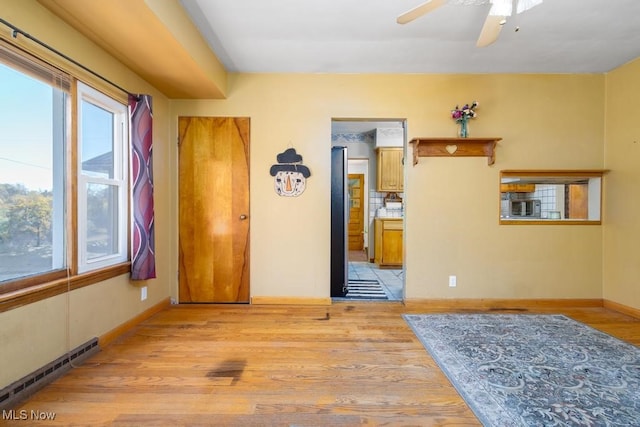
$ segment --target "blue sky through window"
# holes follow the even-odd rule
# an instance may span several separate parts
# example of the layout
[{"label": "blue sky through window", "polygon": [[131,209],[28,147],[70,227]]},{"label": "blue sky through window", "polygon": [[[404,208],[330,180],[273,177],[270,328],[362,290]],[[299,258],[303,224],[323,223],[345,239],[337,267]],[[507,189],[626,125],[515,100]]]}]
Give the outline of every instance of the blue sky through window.
[{"label": "blue sky through window", "polygon": [[[51,86],[0,63],[0,183],[21,184],[31,190],[52,190],[53,174],[53,114],[54,90]],[[83,108],[83,132],[84,141],[82,149],[82,161],[94,158],[113,150],[112,143],[113,139],[112,114],[90,104],[88,108]]]},{"label": "blue sky through window", "polygon": [[52,190],[52,109],[52,91],[51,87],[10,68],[0,64],[0,183],[21,184],[32,190]]}]

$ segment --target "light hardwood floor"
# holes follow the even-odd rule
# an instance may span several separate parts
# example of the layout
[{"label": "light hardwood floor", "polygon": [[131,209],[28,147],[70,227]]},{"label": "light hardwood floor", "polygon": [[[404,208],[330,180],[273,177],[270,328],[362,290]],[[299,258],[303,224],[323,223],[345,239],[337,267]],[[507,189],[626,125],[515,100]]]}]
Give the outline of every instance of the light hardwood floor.
[{"label": "light hardwood floor", "polygon": [[[353,426],[357,425],[422,426],[474,426],[481,425],[400,316],[404,313],[424,313],[436,311],[433,307],[392,302],[340,302],[328,307],[224,305],[190,305],[176,306],[155,315],[112,343],[86,362],[33,396],[14,409],[56,413],[55,421],[33,423],[32,425],[201,426]],[[602,308],[546,309],[542,307],[535,312],[559,312],[640,346],[640,320]],[[8,425],[29,425],[22,421],[4,422]]]}]

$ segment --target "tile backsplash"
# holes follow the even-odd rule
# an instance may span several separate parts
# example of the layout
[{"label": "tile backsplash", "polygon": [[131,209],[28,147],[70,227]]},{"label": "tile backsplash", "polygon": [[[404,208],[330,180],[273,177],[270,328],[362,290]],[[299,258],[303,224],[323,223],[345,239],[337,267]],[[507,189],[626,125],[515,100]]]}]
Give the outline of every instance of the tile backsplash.
[{"label": "tile backsplash", "polygon": [[543,219],[549,217],[549,212],[556,211],[561,211],[563,210],[561,206],[558,206],[556,195],[556,185],[536,185],[536,189],[534,194],[532,198],[541,200],[541,214]]},{"label": "tile backsplash", "polygon": [[[378,215],[379,209],[385,207],[384,200],[388,193],[386,192],[378,192],[374,190],[370,190],[369,197],[369,212],[370,220],[372,220],[377,216],[382,216],[396,218],[396,217],[401,218],[404,212],[402,207],[398,209],[394,209],[386,208],[386,215]],[[403,193],[398,193],[399,198],[403,198]]]}]

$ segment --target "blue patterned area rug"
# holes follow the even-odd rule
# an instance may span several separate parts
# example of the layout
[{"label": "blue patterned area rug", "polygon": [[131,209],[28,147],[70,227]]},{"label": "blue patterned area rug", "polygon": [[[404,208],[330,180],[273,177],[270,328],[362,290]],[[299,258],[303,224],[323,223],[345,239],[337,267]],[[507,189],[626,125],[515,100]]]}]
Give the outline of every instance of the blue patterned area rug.
[{"label": "blue patterned area rug", "polygon": [[505,314],[431,314],[427,315],[404,315],[405,319],[420,340],[482,423],[487,426],[640,426],[640,348],[561,315]]}]

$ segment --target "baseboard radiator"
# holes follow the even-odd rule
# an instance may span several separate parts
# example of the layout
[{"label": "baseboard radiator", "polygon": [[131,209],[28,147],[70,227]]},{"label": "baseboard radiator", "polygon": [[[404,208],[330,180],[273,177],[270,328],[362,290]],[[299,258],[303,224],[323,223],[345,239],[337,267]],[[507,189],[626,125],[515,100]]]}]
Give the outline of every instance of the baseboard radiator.
[{"label": "baseboard radiator", "polygon": [[20,401],[27,398],[71,369],[72,365],[81,363],[99,351],[98,338],[93,338],[86,343],[72,350],[64,355],[6,387],[0,390],[0,410],[6,409]]}]

